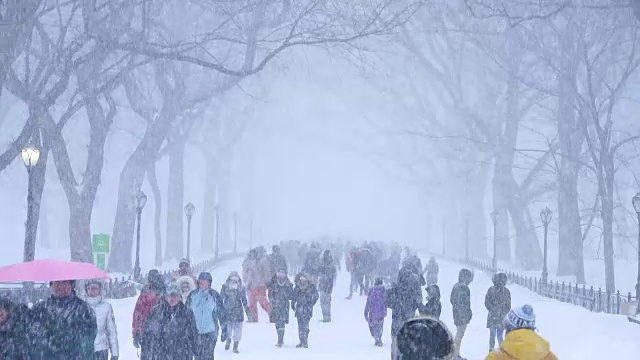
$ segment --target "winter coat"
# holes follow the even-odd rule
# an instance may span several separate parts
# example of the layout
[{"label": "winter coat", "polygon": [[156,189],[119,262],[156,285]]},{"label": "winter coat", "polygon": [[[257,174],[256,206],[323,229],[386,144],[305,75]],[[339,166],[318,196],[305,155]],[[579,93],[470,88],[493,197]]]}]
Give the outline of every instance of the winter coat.
[{"label": "winter coat", "polygon": [[385,293],[385,300],[386,306],[392,310],[392,323],[391,328],[392,336],[396,336],[400,328],[405,321],[415,317],[416,311],[422,308],[422,300],[421,277],[414,267],[409,265],[402,268],[399,272],[397,280]]},{"label": "winter coat", "polygon": [[26,341],[28,354],[27,358],[31,360],[63,360],[81,360],[94,358],[94,344],[97,332],[97,325],[95,313],[87,303],[74,294],[66,298],[58,298],[52,297],[42,302],[35,304],[29,315]]},{"label": "winter coat", "polygon": [[296,280],[296,285],[293,291],[291,305],[294,310],[296,318],[305,319],[311,319],[313,316],[313,308],[319,298],[319,294],[316,286],[312,283],[310,283],[304,288],[298,285],[298,283]]},{"label": "winter coat", "polygon": [[499,349],[489,353],[485,360],[558,360],[557,356],[551,351],[549,343],[536,333],[535,331],[527,329],[520,329],[508,332]]},{"label": "winter coat", "polygon": [[235,287],[231,284],[229,279],[234,276],[239,276],[236,272],[232,272],[226,282],[222,286],[220,293],[222,300],[225,321],[230,322],[244,322],[244,313],[248,313],[248,307],[245,287],[241,282]]},{"label": "winter coat", "polygon": [[143,331],[143,325],[148,316],[156,305],[157,305],[164,301],[164,294],[147,286],[140,294],[138,298],[133,312],[132,329],[132,333],[133,337],[140,336]]},{"label": "winter coat", "polygon": [[275,253],[268,256],[268,260],[270,265],[270,271],[271,275],[277,274],[276,273],[276,272],[281,271],[285,271],[283,272],[288,273],[288,268],[286,258],[280,253]]},{"label": "winter coat", "polygon": [[323,262],[319,269],[318,290],[320,292],[327,293],[331,294],[334,286],[337,273],[337,268],[332,257],[327,260],[323,260]]},{"label": "winter coat", "polygon": [[88,298],[87,302],[91,307],[95,313],[97,322],[97,333],[94,346],[96,352],[106,350],[110,350],[111,356],[118,356],[119,354],[118,336],[114,313],[112,306],[109,302],[104,301],[102,297],[101,296],[94,298]]},{"label": "winter coat", "polygon": [[319,270],[321,263],[321,258],[320,260],[321,255],[320,250],[312,246],[307,253],[304,260],[303,269],[304,272],[312,276],[318,275]]},{"label": "winter coat", "polygon": [[426,281],[427,285],[430,285],[437,284],[438,280],[439,267],[436,261],[435,260],[431,261],[431,259],[426,265],[424,273],[426,273]]},{"label": "winter coat", "polygon": [[264,257],[257,259],[246,259],[243,263],[243,278],[246,285],[246,288],[250,290],[254,288],[265,287],[271,277],[271,273],[270,266],[269,262],[266,257]]},{"label": "winter coat", "polygon": [[427,294],[428,292],[427,302],[424,306],[420,311],[420,315],[432,317],[438,319],[440,318],[442,306],[441,303],[441,299],[439,287],[435,283],[426,288]]},{"label": "winter coat", "polygon": [[0,298],[2,308],[7,309],[9,316],[5,323],[0,326],[0,359],[24,359],[25,341],[24,327],[26,326],[26,319],[19,309],[17,305],[12,304],[9,300]]},{"label": "winter coat", "polygon": [[[211,316],[216,326],[216,330],[219,330],[221,326],[226,323],[223,301],[221,295],[217,291],[212,289],[208,289],[207,292],[212,297],[213,303],[213,312],[208,316]],[[193,298],[195,294],[201,291],[200,289],[196,289],[188,295],[187,300],[184,304],[188,310],[194,317],[195,322],[195,316],[200,316],[193,311]],[[196,334],[197,332],[197,325],[196,327]]]},{"label": "winter coat", "polygon": [[503,322],[505,317],[511,308],[511,295],[509,289],[504,286],[506,285],[494,280],[494,285],[489,288],[485,296],[485,306],[488,311],[487,322],[487,328],[503,328]]},{"label": "winter coat", "polygon": [[364,312],[365,319],[370,323],[382,321],[387,315],[387,310],[384,299],[385,297],[385,288],[382,284],[371,288],[368,294]]},{"label": "winter coat", "polygon": [[144,322],[142,337],[141,339],[143,347],[148,350],[149,359],[156,360],[191,360],[195,349],[197,334],[197,330],[193,313],[186,305],[180,302],[174,307],[170,307],[166,301],[164,301],[155,307]]},{"label": "winter coat", "polygon": [[450,299],[453,308],[453,312],[454,322],[455,326],[460,326],[469,324],[472,318],[472,313],[470,299],[470,289],[465,283],[459,282],[454,285],[454,286],[451,292]]},{"label": "winter coat", "polygon": [[293,295],[293,286],[288,277],[285,282],[281,284],[277,281],[275,274],[268,287],[268,298],[272,309],[269,315],[270,321],[272,323],[282,322],[287,323],[289,322],[289,312],[290,302]]},{"label": "winter coat", "polygon": [[[186,302],[188,297],[190,293],[196,289],[196,282],[194,278],[190,275],[185,275],[178,277],[175,281],[175,282],[178,286],[182,292],[182,302]],[[185,283],[189,286],[187,290],[183,290],[183,286]]]}]

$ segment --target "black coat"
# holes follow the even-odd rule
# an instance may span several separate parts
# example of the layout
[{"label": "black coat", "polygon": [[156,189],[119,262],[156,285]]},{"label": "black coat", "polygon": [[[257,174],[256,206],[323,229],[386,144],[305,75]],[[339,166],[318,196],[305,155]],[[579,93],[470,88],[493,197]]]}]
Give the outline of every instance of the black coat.
[{"label": "black coat", "polygon": [[283,272],[288,273],[288,265],[286,259],[283,254],[277,253],[276,254],[272,254],[268,256],[268,260],[270,265],[271,274],[276,274],[276,272],[281,271],[285,271]]},{"label": "black coat", "polygon": [[468,286],[461,282],[457,282],[454,286],[451,292],[450,301],[452,305],[453,309],[454,324],[457,326],[460,326],[469,324],[472,318],[472,313],[470,299],[470,290]]},{"label": "black coat", "polygon": [[296,318],[305,319],[311,319],[313,315],[313,307],[317,302],[319,298],[319,294],[317,289],[314,284],[310,283],[304,288],[297,285],[294,287],[291,305],[294,310]]},{"label": "black coat", "polygon": [[420,311],[421,315],[428,316],[438,319],[440,318],[442,306],[441,304],[441,300],[438,298],[430,298],[425,305]]},{"label": "black coat", "polygon": [[271,323],[283,322],[288,324],[289,320],[290,301],[293,295],[293,284],[287,279],[283,284],[279,284],[274,276],[268,287],[268,298],[272,309],[269,317]]},{"label": "black coat", "polygon": [[150,360],[191,360],[193,356],[195,348],[197,336],[197,330],[193,313],[187,306],[180,302],[172,308],[166,301],[154,307],[154,308],[144,323],[144,329],[142,337],[143,346],[149,349]]},{"label": "black coat", "polygon": [[337,272],[337,268],[332,258],[330,261],[324,261],[319,270],[318,291],[331,294],[334,286]]},{"label": "black coat", "polygon": [[421,277],[412,266],[404,266],[399,272],[397,280],[388,291],[385,292],[385,305],[392,310],[392,323],[391,328],[392,336],[396,336],[400,328],[404,322],[414,317],[417,310],[421,310],[422,306],[422,300]]},{"label": "black coat", "polygon": [[506,287],[493,285],[488,290],[485,296],[485,306],[488,311],[487,322],[487,328],[503,328],[503,322],[505,317],[511,308],[511,298],[510,291]]},{"label": "black coat", "polygon": [[74,295],[67,298],[50,298],[34,305],[27,315],[26,341],[28,354],[27,359],[36,360],[42,359],[51,360],[63,359],[67,360],[86,359],[94,355],[94,343],[97,333],[97,320],[94,312],[88,303]]},{"label": "black coat", "polygon": [[245,286],[240,285],[236,288],[232,288],[226,283],[222,285],[220,293],[224,315],[223,318],[228,322],[244,322],[244,313],[248,313],[248,307]]},{"label": "black coat", "polygon": [[321,255],[320,250],[316,248],[310,248],[306,254],[304,262],[303,271],[311,275],[318,275],[319,268],[321,264],[321,258],[320,260]]}]

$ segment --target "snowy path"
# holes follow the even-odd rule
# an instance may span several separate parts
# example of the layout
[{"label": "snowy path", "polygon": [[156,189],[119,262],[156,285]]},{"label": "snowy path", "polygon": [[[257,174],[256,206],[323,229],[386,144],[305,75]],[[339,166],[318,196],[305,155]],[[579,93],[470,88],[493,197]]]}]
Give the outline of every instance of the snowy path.
[{"label": "snowy path", "polygon": [[[216,353],[218,359],[260,359],[298,360],[303,353],[305,359],[312,360],[329,358],[359,360],[389,359],[390,315],[385,323],[385,348],[375,348],[363,316],[365,298],[356,296],[351,300],[345,300],[349,282],[348,274],[343,272],[339,275],[333,298],[333,322],[328,324],[319,323],[320,309],[316,308],[312,322],[308,349],[296,349],[297,340],[297,328],[294,317],[286,330],[285,345],[282,349],[275,348],[276,338],[275,330],[264,312],[260,312],[260,324],[244,324],[243,339],[240,344],[240,354],[225,352],[223,347],[217,346]],[[526,303],[533,305],[538,317],[538,326],[542,335],[550,341],[552,348],[561,360],[581,360],[613,358],[636,358],[640,352],[640,326],[629,323],[625,317],[592,313],[582,308],[543,298],[522,288],[510,286],[514,305]],[[483,360],[488,351],[488,331],[486,327],[486,311],[484,307],[484,294],[491,283],[489,278],[481,273],[477,273],[471,286],[474,317],[468,329],[463,345],[462,354],[471,360]],[[121,359],[137,359],[136,350],[132,345],[131,335],[131,320],[135,299],[113,300],[116,312],[121,350]],[[443,298],[442,320],[454,331],[449,298],[450,289],[456,280],[460,265],[440,262],[440,281]],[[216,289],[224,282],[230,271],[240,269],[241,260],[228,261],[212,272]]]}]

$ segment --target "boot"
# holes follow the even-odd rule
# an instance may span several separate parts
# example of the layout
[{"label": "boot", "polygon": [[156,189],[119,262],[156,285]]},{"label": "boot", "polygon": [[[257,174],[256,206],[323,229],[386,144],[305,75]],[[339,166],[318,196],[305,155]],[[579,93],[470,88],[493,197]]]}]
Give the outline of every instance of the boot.
[{"label": "boot", "polygon": [[309,333],[307,331],[303,336],[303,348],[308,348],[308,337]]},{"label": "boot", "polygon": [[277,331],[278,337],[278,341],[276,345],[279,348],[283,346],[284,333],[284,329],[278,329]]},{"label": "boot", "polygon": [[227,339],[225,345],[225,350],[229,350],[231,345],[231,339]]},{"label": "boot", "polygon": [[238,348],[239,344],[239,341],[234,341],[233,344],[233,353],[234,353],[238,354],[239,352]]}]

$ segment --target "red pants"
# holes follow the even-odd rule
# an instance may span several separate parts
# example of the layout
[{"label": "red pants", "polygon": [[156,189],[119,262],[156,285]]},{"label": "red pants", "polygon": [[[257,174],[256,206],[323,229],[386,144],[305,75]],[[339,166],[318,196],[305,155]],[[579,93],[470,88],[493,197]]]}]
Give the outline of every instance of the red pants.
[{"label": "red pants", "polygon": [[271,306],[266,296],[267,291],[266,287],[255,287],[247,291],[247,295],[249,311],[249,322],[258,322],[258,311],[257,304],[259,303],[263,310],[269,314],[270,314],[271,310]]}]

